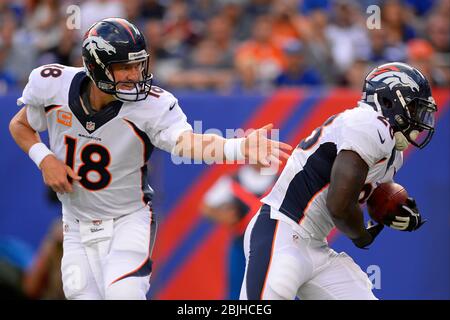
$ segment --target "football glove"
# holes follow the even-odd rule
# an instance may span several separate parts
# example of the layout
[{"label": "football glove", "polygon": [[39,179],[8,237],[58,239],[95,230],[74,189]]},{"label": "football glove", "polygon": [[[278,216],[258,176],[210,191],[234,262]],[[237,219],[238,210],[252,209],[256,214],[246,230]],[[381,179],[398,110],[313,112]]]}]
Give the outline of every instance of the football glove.
[{"label": "football glove", "polygon": [[395,216],[394,219],[385,221],[385,224],[391,228],[401,231],[410,231],[408,232],[414,231],[420,228],[427,220],[423,220],[420,214],[415,201],[412,197],[407,198],[406,204],[400,205],[403,215],[399,216]]}]

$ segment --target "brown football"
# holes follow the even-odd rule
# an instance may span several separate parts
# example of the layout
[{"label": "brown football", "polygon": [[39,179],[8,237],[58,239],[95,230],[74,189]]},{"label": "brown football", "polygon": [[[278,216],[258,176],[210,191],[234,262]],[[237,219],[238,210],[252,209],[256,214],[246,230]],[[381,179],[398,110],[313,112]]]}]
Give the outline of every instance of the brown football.
[{"label": "brown football", "polygon": [[388,220],[394,216],[400,216],[405,214],[400,210],[401,204],[405,204],[408,197],[408,194],[404,187],[396,183],[389,182],[391,183],[383,183],[377,186],[367,201],[367,205],[369,214],[372,219],[379,223],[384,223],[385,219],[388,218]]}]

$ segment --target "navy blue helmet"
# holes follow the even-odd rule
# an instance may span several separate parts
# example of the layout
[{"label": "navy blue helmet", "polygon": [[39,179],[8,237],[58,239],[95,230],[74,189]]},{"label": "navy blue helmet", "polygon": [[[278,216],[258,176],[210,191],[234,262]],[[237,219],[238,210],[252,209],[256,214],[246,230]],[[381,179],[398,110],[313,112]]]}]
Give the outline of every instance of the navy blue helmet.
[{"label": "navy blue helmet", "polygon": [[[104,92],[115,96],[119,99],[125,101],[138,101],[143,100],[148,96],[152,83],[152,74],[149,73],[149,55],[143,34],[132,24],[125,19],[117,18],[107,18],[92,25],[86,33],[83,40],[82,49],[82,54],[83,62],[89,76],[100,90]],[[136,63],[141,61],[141,78],[137,81],[121,81],[120,83],[115,80],[111,69],[111,65],[117,63]],[[124,92],[116,87],[120,84],[126,84],[134,86],[134,90]]]},{"label": "navy blue helmet", "polygon": [[[377,111],[387,118],[395,133],[401,131],[408,141],[415,146],[421,148],[425,147],[430,141],[433,135],[435,128],[435,114],[437,107],[431,93],[431,89],[428,81],[425,77],[418,69],[403,63],[394,62],[381,65],[369,72],[365,79],[363,90],[362,101],[370,105]],[[410,134],[413,130],[417,130],[420,134],[415,140],[411,138]]]}]

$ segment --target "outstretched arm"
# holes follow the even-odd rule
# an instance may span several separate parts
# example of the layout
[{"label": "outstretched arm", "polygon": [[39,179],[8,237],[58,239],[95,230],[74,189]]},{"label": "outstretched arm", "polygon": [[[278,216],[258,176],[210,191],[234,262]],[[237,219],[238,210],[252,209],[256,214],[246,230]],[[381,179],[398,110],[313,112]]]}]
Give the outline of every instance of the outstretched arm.
[{"label": "outstretched arm", "polygon": [[291,146],[281,142],[268,139],[268,133],[274,125],[270,124],[251,132],[247,137],[239,139],[226,139],[214,134],[196,134],[191,131],[187,131],[182,134],[178,140],[173,153],[179,156],[211,162],[222,163],[226,161],[247,160],[251,163],[258,164],[267,167],[272,164],[281,165],[281,159],[285,159],[289,158],[289,154],[284,151],[293,150]]}]

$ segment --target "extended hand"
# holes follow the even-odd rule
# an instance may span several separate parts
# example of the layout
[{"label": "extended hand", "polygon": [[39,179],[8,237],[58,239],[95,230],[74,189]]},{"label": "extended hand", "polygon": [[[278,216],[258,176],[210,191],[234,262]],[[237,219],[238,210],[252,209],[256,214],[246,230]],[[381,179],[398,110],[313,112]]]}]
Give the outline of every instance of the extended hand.
[{"label": "extended hand", "polygon": [[265,167],[271,166],[271,164],[279,165],[283,162],[279,159],[288,159],[290,155],[283,151],[291,151],[293,148],[289,145],[285,143],[269,139],[268,138],[268,132],[273,128],[273,124],[268,124],[261,128],[254,131],[247,136],[241,146],[243,149],[243,153],[247,159],[249,159],[250,164],[259,164]]}]

